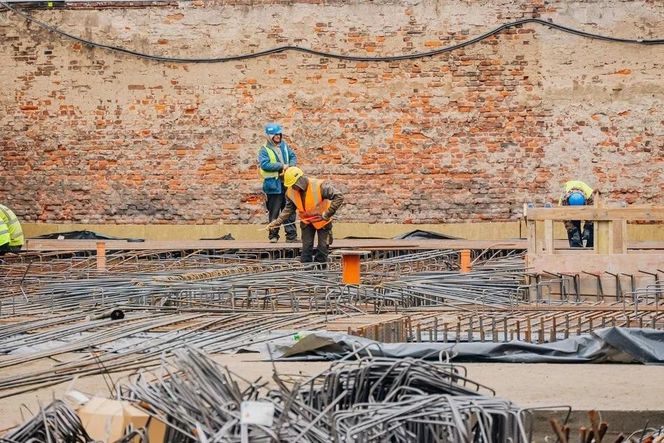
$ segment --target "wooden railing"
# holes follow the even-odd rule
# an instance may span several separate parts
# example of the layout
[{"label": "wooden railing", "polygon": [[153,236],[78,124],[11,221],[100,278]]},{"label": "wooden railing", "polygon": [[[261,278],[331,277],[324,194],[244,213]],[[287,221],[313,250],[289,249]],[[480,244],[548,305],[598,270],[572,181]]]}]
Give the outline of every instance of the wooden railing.
[{"label": "wooden railing", "polygon": [[[584,206],[586,207],[527,208],[525,214],[528,227],[528,254],[552,254],[556,253],[554,242],[554,222],[561,222],[569,220],[594,221],[594,253],[603,255],[627,253],[627,221],[664,221],[664,207],[642,206],[619,207],[613,208]],[[543,232],[543,236],[538,233]]]}]

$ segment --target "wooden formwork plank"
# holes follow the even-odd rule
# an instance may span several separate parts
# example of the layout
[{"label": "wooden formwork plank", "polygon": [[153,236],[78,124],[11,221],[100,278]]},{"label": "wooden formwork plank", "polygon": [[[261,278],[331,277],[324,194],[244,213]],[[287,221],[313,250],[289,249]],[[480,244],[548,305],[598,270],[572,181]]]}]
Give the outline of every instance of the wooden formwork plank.
[{"label": "wooden formwork plank", "polygon": [[649,253],[645,252],[635,253],[604,255],[594,254],[590,251],[558,251],[558,254],[538,254],[527,258],[529,268],[535,273],[542,274],[547,272],[566,273],[580,273],[584,272],[602,274],[607,271],[614,273],[624,273],[638,275],[640,270],[651,271],[662,267],[664,260],[664,253],[656,251]]},{"label": "wooden formwork plank", "polygon": [[553,227],[553,220],[546,220],[543,222],[544,226],[544,254],[554,254],[555,250],[554,246]]},{"label": "wooden formwork plank", "polygon": [[573,220],[592,220],[605,221],[622,219],[626,220],[645,221],[660,221],[664,220],[664,207],[646,206],[632,206],[624,208],[598,208],[589,206],[579,207],[569,207],[547,208],[528,208],[527,215],[528,220],[552,220],[556,221]]}]

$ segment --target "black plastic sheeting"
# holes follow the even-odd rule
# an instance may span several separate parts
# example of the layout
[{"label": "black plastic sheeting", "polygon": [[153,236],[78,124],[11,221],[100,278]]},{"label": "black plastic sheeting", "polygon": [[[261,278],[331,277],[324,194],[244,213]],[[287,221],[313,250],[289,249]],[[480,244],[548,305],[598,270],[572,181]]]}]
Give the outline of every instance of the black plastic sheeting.
[{"label": "black plastic sheeting", "polygon": [[92,231],[84,230],[80,231],[73,231],[53,233],[49,234],[45,234],[31,238],[40,239],[60,239],[61,237],[64,239],[74,239],[97,240],[123,240],[133,242],[143,242],[145,239],[135,238],[127,238],[108,236],[96,233]]},{"label": "black plastic sheeting", "polygon": [[451,236],[446,234],[442,234],[437,232],[421,230],[415,230],[393,237],[393,239],[447,239],[455,240],[462,239],[459,237]]},{"label": "black plastic sheeting", "polygon": [[274,359],[301,360],[338,360],[359,349],[364,348],[359,354],[363,356],[369,355],[396,358],[422,358],[432,360],[447,360],[457,362],[553,363],[664,363],[664,331],[650,329],[613,327],[597,330],[592,333],[546,344],[534,344],[515,341],[503,343],[381,343],[363,338],[340,333],[322,332],[313,332],[294,342],[292,338],[273,341],[270,345],[270,350],[262,349],[264,356]]},{"label": "black plastic sheeting", "polygon": [[199,240],[235,240],[232,234],[228,233],[220,237],[212,238],[202,238]]},{"label": "black plastic sheeting", "polygon": [[[443,239],[457,240],[462,238],[439,233],[437,232],[421,230],[417,229],[391,238],[392,239],[434,239],[438,240]],[[359,236],[348,236],[343,239],[389,239],[384,237],[373,237],[369,236],[365,237]]]}]

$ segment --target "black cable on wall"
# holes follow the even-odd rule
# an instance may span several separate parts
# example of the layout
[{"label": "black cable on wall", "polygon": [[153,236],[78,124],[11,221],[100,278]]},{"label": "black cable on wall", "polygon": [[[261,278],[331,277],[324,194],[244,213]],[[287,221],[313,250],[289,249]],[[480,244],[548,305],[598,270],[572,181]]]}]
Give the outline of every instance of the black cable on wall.
[{"label": "black cable on wall", "polygon": [[153,61],[177,63],[219,63],[257,58],[288,51],[300,52],[328,58],[350,61],[385,62],[419,59],[438,55],[478,43],[505,30],[519,26],[532,23],[537,24],[563,32],[582,37],[616,43],[644,45],[659,45],[664,44],[664,39],[629,39],[590,33],[537,18],[528,18],[506,23],[478,36],[459,43],[434,50],[419,53],[385,56],[373,56],[342,54],[316,50],[304,47],[289,45],[281,46],[257,52],[230,56],[206,58],[187,58],[153,55],[117,46],[102,44],[73,35],[41,21],[22,11],[4,2],[0,2],[2,6],[20,15],[27,20],[48,31],[91,47],[122,53]]}]

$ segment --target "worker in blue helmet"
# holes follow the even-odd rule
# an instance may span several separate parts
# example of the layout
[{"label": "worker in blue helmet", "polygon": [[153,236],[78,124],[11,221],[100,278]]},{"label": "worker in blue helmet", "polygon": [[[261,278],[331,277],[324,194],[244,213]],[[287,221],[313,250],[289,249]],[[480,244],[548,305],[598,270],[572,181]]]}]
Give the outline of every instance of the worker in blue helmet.
[{"label": "worker in blue helmet", "polygon": [[[266,195],[266,206],[269,222],[278,218],[286,203],[285,188],[283,182],[283,173],[289,166],[296,166],[297,162],[296,154],[283,139],[283,129],[281,125],[274,123],[268,123],[264,129],[266,140],[259,150],[258,155],[258,165],[263,184],[263,191]],[[295,213],[285,222],[284,227],[287,242],[299,242],[295,225]],[[279,238],[279,227],[268,230],[268,238],[270,242],[277,242]]]},{"label": "worker in blue helmet", "polygon": [[[593,203],[593,197],[595,192],[590,186],[583,182],[578,180],[573,180],[565,183],[563,195],[560,198],[559,205],[566,206],[585,206]],[[594,226],[592,221],[584,221],[583,231],[581,228],[581,220],[567,220],[564,222],[567,233],[570,247],[593,247],[594,243]]]}]

